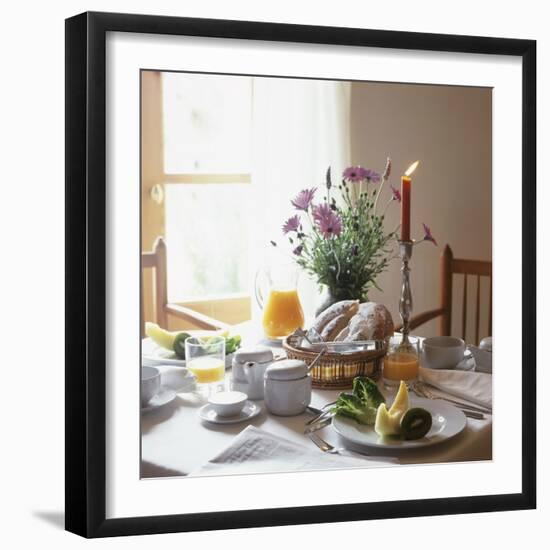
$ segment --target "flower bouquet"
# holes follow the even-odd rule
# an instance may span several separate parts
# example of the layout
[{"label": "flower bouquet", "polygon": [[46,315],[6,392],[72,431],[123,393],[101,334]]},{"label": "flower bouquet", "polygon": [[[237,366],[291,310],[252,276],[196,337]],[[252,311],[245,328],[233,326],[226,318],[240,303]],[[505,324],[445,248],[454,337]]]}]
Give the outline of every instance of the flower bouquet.
[{"label": "flower bouquet", "polygon": [[[316,187],[302,190],[291,202],[297,213],[288,218],[281,229],[291,244],[295,262],[328,290],[328,298],[320,310],[337,301],[351,299],[367,301],[369,290],[373,287],[378,288],[376,280],[396,255],[394,244],[399,226],[387,230],[384,225],[386,211],[393,202],[401,202],[400,190],[390,185],[387,193],[383,194],[384,188],[389,179],[391,171],[391,161],[388,157],[383,174],[358,166],[345,168],[339,185],[333,186],[330,166],[326,171],[325,193],[320,202],[314,203],[318,191]],[[424,240],[435,242],[428,227],[424,225]]]}]

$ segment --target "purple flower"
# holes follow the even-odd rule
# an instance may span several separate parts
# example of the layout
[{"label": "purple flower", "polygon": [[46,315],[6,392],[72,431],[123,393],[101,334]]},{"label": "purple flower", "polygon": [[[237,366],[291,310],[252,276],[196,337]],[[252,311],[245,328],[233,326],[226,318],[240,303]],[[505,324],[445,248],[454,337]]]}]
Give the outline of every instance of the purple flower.
[{"label": "purple flower", "polygon": [[363,172],[365,172],[365,179],[370,183],[376,183],[380,182],[381,178],[381,175],[377,172],[373,170],[369,169],[367,169]]},{"label": "purple flower", "polygon": [[390,177],[392,164],[391,162],[391,158],[389,157],[387,157],[387,159],[385,169],[383,175],[383,179],[386,180]]},{"label": "purple flower", "polygon": [[437,246],[437,243],[434,237],[433,237],[430,229],[426,224],[422,223],[424,231],[424,235],[423,240],[432,242],[433,244]]},{"label": "purple flower", "polygon": [[282,228],[283,234],[287,234],[291,232],[296,232],[298,229],[300,225],[300,219],[298,215],[295,215],[287,219]]},{"label": "purple flower", "polygon": [[360,166],[352,166],[345,169],[343,173],[343,179],[352,182],[360,182],[364,180],[366,176],[366,170]]},{"label": "purple flower", "polygon": [[291,204],[298,210],[302,210],[307,211],[312,201],[317,188],[315,186],[314,188],[302,190],[292,201],[291,199]]},{"label": "purple flower", "polygon": [[342,230],[342,221],[339,215],[332,211],[329,205],[323,202],[322,204],[315,206],[313,210],[313,217],[322,235],[326,238],[330,238],[333,236],[338,236]]},{"label": "purple flower", "polygon": [[303,249],[303,245],[298,245],[297,247],[293,249],[293,254],[297,256],[300,256],[302,253]]},{"label": "purple flower", "polygon": [[400,190],[392,185],[390,185],[390,186],[392,193],[392,200],[395,200],[399,202],[400,204],[401,200],[401,194]]},{"label": "purple flower", "polygon": [[332,187],[331,172],[331,167],[329,166],[326,173],[326,185],[327,189],[330,189]]}]

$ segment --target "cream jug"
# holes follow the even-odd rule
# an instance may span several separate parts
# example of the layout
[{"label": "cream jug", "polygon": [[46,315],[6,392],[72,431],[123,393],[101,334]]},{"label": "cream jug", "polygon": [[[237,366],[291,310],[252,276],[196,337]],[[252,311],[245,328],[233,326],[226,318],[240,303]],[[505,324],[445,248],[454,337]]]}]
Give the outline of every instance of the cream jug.
[{"label": "cream jug", "polygon": [[240,391],[247,394],[250,399],[256,400],[264,398],[264,376],[266,369],[270,366],[274,359],[272,350],[266,347],[258,347],[252,348],[247,348],[239,350],[235,353],[232,363],[232,389],[236,391]]}]

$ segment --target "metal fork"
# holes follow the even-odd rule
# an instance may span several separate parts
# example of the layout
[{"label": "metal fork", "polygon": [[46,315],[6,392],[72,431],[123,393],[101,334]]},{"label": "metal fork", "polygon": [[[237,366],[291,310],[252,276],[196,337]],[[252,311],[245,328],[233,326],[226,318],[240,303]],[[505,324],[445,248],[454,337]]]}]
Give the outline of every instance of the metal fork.
[{"label": "metal fork", "polygon": [[[315,416],[306,422],[306,426],[310,425],[316,422],[325,416],[330,413],[330,407],[334,406],[336,402],[337,401],[333,401],[333,402],[325,404],[321,409],[316,412]],[[315,407],[309,407],[307,408],[313,412],[314,408]]]},{"label": "metal fork", "polygon": [[348,450],[342,447],[338,448],[333,446],[324,440],[314,432],[306,434],[309,438],[323,453],[334,454],[342,456],[348,456],[358,458],[370,458],[382,462],[398,463],[397,459],[393,457],[383,456],[375,456]]}]

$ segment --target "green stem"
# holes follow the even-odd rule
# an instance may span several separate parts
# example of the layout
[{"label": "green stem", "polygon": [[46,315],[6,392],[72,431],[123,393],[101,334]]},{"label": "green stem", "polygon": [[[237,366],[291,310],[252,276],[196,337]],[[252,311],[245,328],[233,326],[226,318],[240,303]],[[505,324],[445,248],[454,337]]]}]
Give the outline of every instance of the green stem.
[{"label": "green stem", "polygon": [[379,197],[382,189],[387,180],[387,179],[383,177],[376,196],[374,203],[374,213],[376,213],[376,210]]}]

